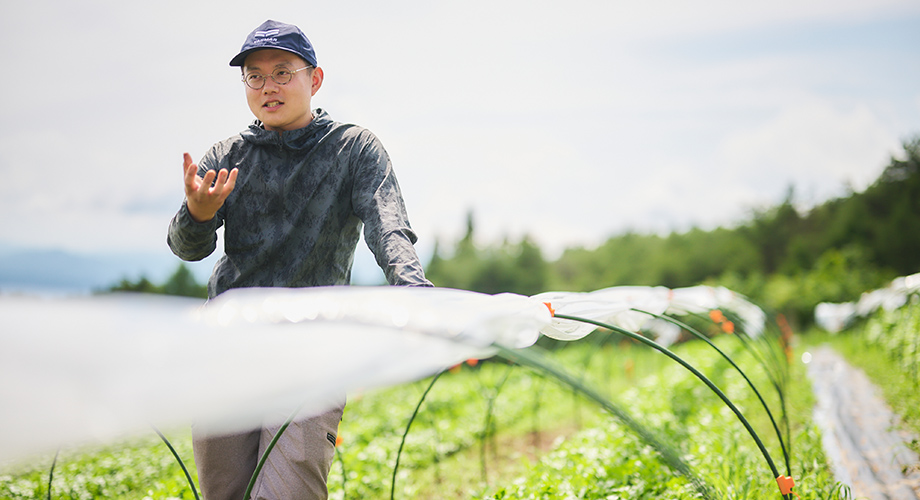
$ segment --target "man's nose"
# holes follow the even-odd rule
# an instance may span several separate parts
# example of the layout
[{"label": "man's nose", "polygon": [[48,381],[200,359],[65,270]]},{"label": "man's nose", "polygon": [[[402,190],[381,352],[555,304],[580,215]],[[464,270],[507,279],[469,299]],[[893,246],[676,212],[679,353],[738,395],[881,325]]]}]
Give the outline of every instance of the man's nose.
[{"label": "man's nose", "polygon": [[262,90],[263,90],[263,93],[276,93],[280,85],[276,82],[270,77],[266,77]]}]

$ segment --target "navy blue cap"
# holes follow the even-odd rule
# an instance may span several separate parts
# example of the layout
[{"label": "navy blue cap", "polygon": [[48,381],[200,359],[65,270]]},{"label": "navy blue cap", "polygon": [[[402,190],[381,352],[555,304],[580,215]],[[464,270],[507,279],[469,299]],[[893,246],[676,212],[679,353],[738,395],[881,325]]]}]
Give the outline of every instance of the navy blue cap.
[{"label": "navy blue cap", "polygon": [[276,49],[288,51],[301,57],[310,65],[316,67],[317,63],[313,46],[306,36],[297,26],[269,20],[258,27],[248,35],[239,53],[230,62],[230,66],[242,66],[247,56],[252,52],[263,49]]}]

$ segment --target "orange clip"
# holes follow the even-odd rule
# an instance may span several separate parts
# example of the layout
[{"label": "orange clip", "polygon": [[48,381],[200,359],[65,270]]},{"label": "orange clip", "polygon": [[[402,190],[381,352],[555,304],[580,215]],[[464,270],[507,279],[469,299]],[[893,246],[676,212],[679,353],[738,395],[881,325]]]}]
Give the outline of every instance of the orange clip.
[{"label": "orange clip", "polygon": [[798,498],[802,498],[795,492],[791,490],[795,485],[795,480],[791,477],[787,477],[782,475],[778,477],[777,476],[776,480],[782,495],[794,494]]},{"label": "orange clip", "polygon": [[551,315],[551,316],[555,316],[555,311],[551,305],[551,303],[549,302],[544,302],[544,304],[548,309]]},{"label": "orange clip", "polygon": [[712,321],[716,323],[721,323],[726,320],[722,312],[718,309],[714,309],[709,312],[709,316]]}]

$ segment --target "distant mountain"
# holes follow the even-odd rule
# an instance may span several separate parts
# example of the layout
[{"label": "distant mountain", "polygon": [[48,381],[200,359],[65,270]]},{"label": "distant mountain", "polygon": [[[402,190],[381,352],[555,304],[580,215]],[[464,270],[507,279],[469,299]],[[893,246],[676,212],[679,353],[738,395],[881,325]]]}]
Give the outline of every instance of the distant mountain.
[{"label": "distant mountain", "polygon": [[[165,281],[176,269],[181,261],[166,249],[162,252],[124,252],[100,254],[85,254],[54,249],[28,249],[0,245],[0,293],[11,292],[21,292],[55,294],[79,294],[107,288],[125,279],[136,280],[143,276],[156,283]],[[186,264],[199,282],[205,283],[217,257],[212,256],[203,262]]]},{"label": "distant mountain", "polygon": [[[86,294],[118,284],[123,279],[136,281],[143,277],[156,284],[162,284],[175,272],[181,261],[166,249],[161,252],[123,252],[100,254],[90,254],[56,249],[24,248],[9,246],[0,241],[0,294],[18,292],[33,293],[45,295]],[[373,256],[362,241],[358,247],[351,281],[357,285],[375,285],[385,283],[385,277],[376,264]],[[217,260],[219,251],[201,262],[185,262],[194,275],[197,282],[206,283]]]}]

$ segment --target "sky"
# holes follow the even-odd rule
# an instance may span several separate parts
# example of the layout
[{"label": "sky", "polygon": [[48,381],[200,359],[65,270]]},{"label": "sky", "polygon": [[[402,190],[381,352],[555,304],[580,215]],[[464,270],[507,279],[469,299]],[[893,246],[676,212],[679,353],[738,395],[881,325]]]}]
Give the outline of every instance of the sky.
[{"label": "sky", "polygon": [[[268,18],[300,25],[314,45],[326,79],[312,102],[337,120],[364,125],[381,138],[393,161],[424,260],[438,241],[446,249],[465,233],[467,213],[474,215],[477,242],[485,244],[531,236],[551,259],[570,246],[592,247],[623,231],[664,232],[738,224],[756,209],[782,202],[791,187],[803,208],[866,187],[901,150],[901,141],[920,134],[920,4],[917,0],[637,1],[421,1],[285,2],[144,1],[5,2],[0,9],[0,45],[10,77],[0,96],[0,246],[86,252],[170,253],[165,244],[166,225],[183,200],[181,160],[184,151],[199,159],[211,145],[246,128],[251,120],[238,70],[228,65],[249,32]],[[370,254],[361,247],[355,273],[365,273]]]}]

